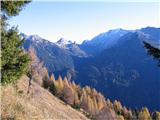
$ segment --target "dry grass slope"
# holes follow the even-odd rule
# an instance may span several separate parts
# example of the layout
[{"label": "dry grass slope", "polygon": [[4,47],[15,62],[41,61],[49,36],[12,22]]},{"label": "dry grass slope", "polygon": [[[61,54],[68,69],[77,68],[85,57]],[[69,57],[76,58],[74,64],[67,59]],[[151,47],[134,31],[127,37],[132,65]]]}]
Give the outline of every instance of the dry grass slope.
[{"label": "dry grass slope", "polygon": [[55,97],[50,93],[48,91],[44,89],[34,82],[32,82],[32,83],[29,94],[27,94],[28,86],[28,80],[29,80],[27,76],[23,76],[13,87],[13,85],[9,85],[4,87],[1,86],[1,118],[7,119],[8,118],[13,118],[17,120],[89,120],[83,114],[75,110],[69,106],[64,104],[64,103]]}]

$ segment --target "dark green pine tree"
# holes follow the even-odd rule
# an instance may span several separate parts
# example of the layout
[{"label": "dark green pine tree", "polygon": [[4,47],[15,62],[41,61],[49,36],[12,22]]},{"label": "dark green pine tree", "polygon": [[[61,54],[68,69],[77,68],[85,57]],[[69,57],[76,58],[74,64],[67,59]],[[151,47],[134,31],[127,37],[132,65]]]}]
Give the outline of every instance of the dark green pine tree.
[{"label": "dark green pine tree", "polygon": [[146,42],[142,42],[144,43],[144,47],[147,48],[148,54],[153,56],[155,60],[156,58],[158,61],[158,65],[160,68],[160,50],[159,49],[154,47],[148,43]]},{"label": "dark green pine tree", "polygon": [[17,28],[12,28],[8,30],[7,27],[7,21],[11,16],[15,16],[19,14],[23,7],[25,5],[29,2],[27,1],[1,1],[1,69],[1,83],[4,84],[11,83],[15,81],[20,78],[20,76],[26,72],[27,72],[28,65],[30,60],[28,56],[24,51],[21,46],[22,46],[23,41],[18,33]]}]

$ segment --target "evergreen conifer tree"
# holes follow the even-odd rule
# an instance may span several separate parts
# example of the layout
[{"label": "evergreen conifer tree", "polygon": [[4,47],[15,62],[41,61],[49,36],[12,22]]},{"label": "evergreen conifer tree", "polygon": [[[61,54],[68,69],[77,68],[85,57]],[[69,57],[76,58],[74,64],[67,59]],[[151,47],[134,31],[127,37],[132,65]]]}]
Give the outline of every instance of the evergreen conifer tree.
[{"label": "evergreen conifer tree", "polygon": [[4,84],[10,83],[15,81],[20,78],[20,76],[26,72],[30,60],[28,56],[24,51],[21,46],[22,46],[23,41],[18,33],[18,32],[17,28],[12,27],[12,28],[8,30],[7,27],[7,21],[11,16],[15,16],[19,14],[19,13],[22,9],[29,1],[1,1],[1,75],[2,73],[1,79],[1,83]]}]

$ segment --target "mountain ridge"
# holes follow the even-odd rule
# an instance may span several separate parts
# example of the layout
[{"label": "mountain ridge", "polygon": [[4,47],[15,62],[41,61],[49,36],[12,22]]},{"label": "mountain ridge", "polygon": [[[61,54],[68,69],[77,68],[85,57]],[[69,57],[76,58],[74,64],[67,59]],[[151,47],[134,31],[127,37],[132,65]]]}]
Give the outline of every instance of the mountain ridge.
[{"label": "mountain ridge", "polygon": [[[70,44],[65,44],[65,47],[60,47],[53,43],[47,42],[50,44],[45,43],[41,44],[36,42],[29,42],[25,41],[24,46],[25,50],[31,46],[35,48],[38,56],[44,63],[48,70],[50,74],[54,73],[56,78],[61,74],[62,76],[66,76],[69,78],[82,85],[89,85],[98,89],[107,97],[107,91],[104,91],[105,86],[108,86],[110,88],[110,92],[109,96],[113,99],[117,98],[122,101],[125,99],[116,94],[116,90],[123,91],[127,90],[126,87],[133,90],[130,90],[131,93],[128,92],[127,94],[131,94],[133,92],[134,88],[129,87],[134,85],[131,81],[129,76],[132,76],[135,80],[134,79],[135,88],[140,90],[144,93],[144,89],[147,89],[142,86],[142,89],[139,88],[138,84],[141,84],[138,82],[146,80],[153,86],[150,87],[156,86],[155,88],[158,90],[157,86],[160,84],[158,80],[160,77],[156,75],[158,74],[159,70],[155,61],[149,56],[148,56],[143,44],[143,41],[147,42],[149,41],[153,42],[157,42],[153,44],[159,46],[159,35],[156,33],[159,33],[159,28],[151,28],[152,34],[146,35],[145,29],[149,32],[150,27],[144,28],[129,32],[128,32],[119,38],[114,45],[105,49],[95,43],[95,48],[91,47],[85,47],[89,50],[83,49],[83,44],[85,43],[79,44],[72,43]],[[154,107],[157,109],[159,97],[155,99],[153,103],[155,104]],[[150,105],[150,103],[142,104],[142,100],[141,102],[137,103],[140,107],[146,105]],[[149,91],[146,95],[147,99],[151,100],[147,96],[150,96],[152,93],[150,88],[150,93]],[[138,80],[140,79],[136,76],[143,76],[143,80]],[[132,102],[126,104],[133,107]],[[120,29],[114,32],[117,33],[123,29]],[[153,30],[158,31],[153,35]],[[159,93],[155,94],[158,97]],[[148,80],[153,78],[155,80]],[[154,37],[148,37],[152,35]],[[94,61],[98,61],[95,64]],[[143,67],[137,67],[141,65]],[[100,89],[100,85],[102,88],[104,89]],[[140,99],[144,99],[141,96]],[[127,100],[130,99],[132,98],[127,98]],[[129,45],[131,47],[126,47]],[[97,47],[99,49],[94,49]],[[103,84],[106,82],[108,84]],[[152,108],[152,105],[149,107]],[[144,31],[144,33],[140,31]],[[115,51],[117,52],[110,52]],[[126,48],[126,50],[123,49]]]}]

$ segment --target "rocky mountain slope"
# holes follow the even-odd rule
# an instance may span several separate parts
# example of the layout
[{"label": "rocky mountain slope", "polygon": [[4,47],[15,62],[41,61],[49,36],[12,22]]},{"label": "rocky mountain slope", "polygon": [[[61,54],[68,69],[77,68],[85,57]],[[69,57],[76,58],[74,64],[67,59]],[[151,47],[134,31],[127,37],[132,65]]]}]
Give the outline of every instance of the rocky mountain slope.
[{"label": "rocky mountain slope", "polygon": [[108,32],[101,33],[90,40],[86,41],[83,42],[80,46],[80,48],[89,54],[97,55],[99,53],[106,49],[113,47],[119,43],[117,42],[121,43],[119,42],[121,37],[122,37],[128,33],[133,33],[137,32],[137,33],[141,34],[147,38],[145,41],[149,42],[155,46],[160,46],[160,29],[158,28],[151,27],[147,27],[145,28],[134,30],[127,30],[119,28],[120,29],[115,29],[107,31]]},{"label": "rocky mountain slope", "polygon": [[98,54],[99,53],[105,49],[109,48],[115,45],[116,45],[119,40],[119,38],[131,31],[126,30],[122,29],[113,29],[115,30],[110,30],[107,32],[101,33],[90,40],[88,41],[84,41],[80,46],[80,48],[89,54],[94,55]]},{"label": "rocky mountain slope", "polygon": [[44,63],[50,73],[54,73],[54,74],[57,78],[60,73],[62,76],[66,75],[67,72],[68,76],[74,76],[75,72],[74,66],[74,62],[73,58],[77,59],[85,57],[86,59],[87,55],[84,51],[81,50],[77,44],[70,42],[72,41],[67,41],[63,39],[58,40],[56,43],[53,43],[46,40],[36,35],[26,36],[28,35],[22,34],[20,35],[25,39],[23,47],[27,50],[31,47],[34,48],[36,53],[38,57],[41,61],[44,61]]}]

